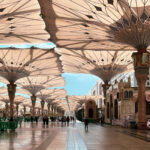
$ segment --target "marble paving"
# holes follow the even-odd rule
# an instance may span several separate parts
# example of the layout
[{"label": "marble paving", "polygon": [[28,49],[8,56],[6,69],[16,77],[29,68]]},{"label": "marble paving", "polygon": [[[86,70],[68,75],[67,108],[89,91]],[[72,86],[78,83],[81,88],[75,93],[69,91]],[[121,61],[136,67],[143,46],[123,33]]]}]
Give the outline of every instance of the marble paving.
[{"label": "marble paving", "polygon": [[[84,130],[84,126],[83,124],[78,122],[74,126],[71,122],[69,126],[65,125],[61,126],[63,125],[60,123],[50,123],[48,127],[44,128],[43,129],[42,123],[35,124],[27,123],[23,123],[21,128],[19,127],[16,131],[15,133],[11,133],[7,132],[0,133],[0,150],[150,150],[150,141],[146,139],[150,138],[149,137],[150,131],[146,131],[130,130],[117,127],[103,127],[99,125],[90,124],[89,126],[89,130],[87,131]],[[143,138],[138,138],[140,137],[145,137]]]}]

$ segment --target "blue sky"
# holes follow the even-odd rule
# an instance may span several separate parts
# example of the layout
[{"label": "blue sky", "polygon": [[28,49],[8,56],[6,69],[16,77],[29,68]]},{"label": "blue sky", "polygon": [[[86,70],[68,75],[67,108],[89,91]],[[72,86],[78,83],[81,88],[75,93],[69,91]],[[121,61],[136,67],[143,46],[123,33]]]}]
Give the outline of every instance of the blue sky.
[{"label": "blue sky", "polygon": [[[99,78],[93,75],[87,74],[77,74],[67,73],[63,73],[62,75],[64,78],[66,82],[66,84],[64,87],[60,87],[60,88],[64,88],[67,92],[67,95],[87,95],[89,91],[96,83],[99,79]],[[52,48],[56,46],[54,44],[49,42],[50,43],[36,44],[32,45],[30,44],[22,45],[24,44],[10,45],[0,45],[0,48],[14,47],[19,48],[28,48],[32,46],[33,46],[41,48]],[[1,86],[3,85],[1,84],[0,84]]]},{"label": "blue sky", "polygon": [[99,79],[99,78],[93,75],[87,74],[79,74],[67,73],[63,73],[62,75],[64,78],[66,82],[66,84],[63,88],[67,91],[67,95],[87,95],[89,91],[96,83]]}]

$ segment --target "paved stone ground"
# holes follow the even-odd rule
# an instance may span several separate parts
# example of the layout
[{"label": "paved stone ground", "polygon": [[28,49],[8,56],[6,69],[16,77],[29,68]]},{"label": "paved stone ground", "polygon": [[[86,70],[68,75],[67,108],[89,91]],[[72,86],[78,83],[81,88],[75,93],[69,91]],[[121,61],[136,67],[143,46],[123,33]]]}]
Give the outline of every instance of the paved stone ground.
[{"label": "paved stone ground", "polygon": [[133,130],[125,129],[117,127],[105,126],[103,127],[99,125],[90,124],[89,126],[89,130],[87,131],[84,130],[84,125],[81,123],[76,123],[74,126],[72,123],[68,126],[63,126],[59,123],[50,123],[48,128],[43,128],[41,123],[40,122],[37,126],[36,124],[31,125],[30,123],[23,123],[21,128],[18,128],[15,133],[11,133],[7,132],[3,133],[0,133],[0,150],[150,150],[150,131],[145,131]]}]

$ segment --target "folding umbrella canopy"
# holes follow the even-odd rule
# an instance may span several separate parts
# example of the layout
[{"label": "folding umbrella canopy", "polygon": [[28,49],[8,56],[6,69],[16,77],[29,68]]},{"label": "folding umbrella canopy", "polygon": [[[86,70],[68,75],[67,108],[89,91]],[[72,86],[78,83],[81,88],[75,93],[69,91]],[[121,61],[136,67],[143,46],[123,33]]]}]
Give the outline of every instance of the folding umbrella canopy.
[{"label": "folding umbrella canopy", "polygon": [[129,51],[123,52],[125,51],[105,51],[85,50],[70,50],[61,48],[56,51],[62,56],[60,58],[62,62],[63,70],[64,72],[79,73],[86,73],[95,75],[101,78],[104,82],[103,88],[104,92],[104,96],[106,97],[106,90],[107,90],[109,86],[108,82],[115,76],[118,74],[125,72],[133,71],[133,61],[131,56],[132,54],[133,53]]},{"label": "folding umbrella canopy", "polygon": [[133,66],[132,61],[133,63],[132,57],[131,59],[132,52],[126,51],[127,52],[120,51],[116,52],[112,51],[107,52],[101,51],[88,50],[84,51],[85,50],[81,50],[75,51],[77,50],[72,50],[62,49],[62,48],[56,51],[62,56],[60,58],[62,62],[64,72],[81,73],[90,73],[95,75],[99,77],[105,82],[109,82],[111,79],[111,78],[120,73],[127,71],[131,71],[133,70]]},{"label": "folding umbrella canopy", "polygon": [[57,73],[56,76],[51,76],[50,74],[47,76],[41,76],[29,77],[23,78],[19,80],[15,83],[21,87],[21,89],[18,89],[17,92],[27,94],[31,96],[31,100],[33,109],[33,114],[32,114],[34,118],[35,113],[34,109],[35,111],[36,99],[36,95],[42,90],[49,87],[64,86],[65,82],[63,78],[61,76],[57,76]]},{"label": "folding umbrella canopy", "polygon": [[74,49],[79,49],[79,50],[83,49],[108,50],[121,50],[119,49],[127,50],[131,50],[135,48],[140,47],[144,44],[146,47],[150,45],[150,40],[149,19],[150,13],[149,9],[150,3],[149,1],[137,0],[130,1],[124,0],[92,0],[94,1],[86,0],[88,1],[82,0],[77,1],[75,0],[54,0],[48,1],[50,0],[41,1],[43,0],[38,0],[40,4],[41,8],[41,12],[44,20],[46,24],[46,28],[48,32],[49,32],[51,36],[51,40],[56,43],[60,47]]},{"label": "folding umbrella canopy", "polygon": [[102,95],[98,96],[67,96],[67,100],[69,107],[71,111],[76,111],[80,106],[81,108],[82,103],[83,104],[88,100],[94,100],[94,101],[99,99],[103,97]]},{"label": "folding umbrella canopy", "polygon": [[44,112],[45,101],[46,103],[49,99],[49,97],[55,95],[55,92],[58,93],[56,92],[60,90],[58,89],[47,89],[40,91],[37,95],[37,96],[41,101],[41,105],[42,115],[43,117],[44,113],[43,110]]},{"label": "folding umbrella canopy", "polygon": [[43,21],[40,16],[40,7],[37,1],[38,0],[25,0],[21,1],[15,0],[2,0],[4,1],[0,1],[0,41],[1,44],[19,44],[38,43],[43,43],[48,41],[49,36],[47,32],[45,30],[45,26]]},{"label": "folding umbrella canopy", "polygon": [[[22,96],[17,95],[16,97],[15,95],[14,104],[16,104],[16,113],[18,117],[19,104],[23,103],[27,101],[27,98],[26,98]],[[6,102],[5,103],[5,117],[9,116],[8,115],[9,108],[8,104],[10,101],[9,96],[7,95],[1,95],[0,97],[0,101]],[[14,106],[13,107],[14,109]]]},{"label": "folding umbrella canopy", "polygon": [[[42,75],[40,76],[56,75],[56,74],[59,75],[61,74],[61,65],[60,63],[58,54],[55,53],[54,50],[41,49],[35,48],[31,47],[33,48],[27,49],[1,49],[0,54],[0,76],[2,77],[0,81],[2,82],[9,83],[7,86],[8,86],[8,93],[10,97],[10,108],[13,104],[13,100],[15,96],[16,87],[15,82],[19,79],[23,78],[24,77]],[[11,116],[13,116],[13,109],[11,109]]]}]

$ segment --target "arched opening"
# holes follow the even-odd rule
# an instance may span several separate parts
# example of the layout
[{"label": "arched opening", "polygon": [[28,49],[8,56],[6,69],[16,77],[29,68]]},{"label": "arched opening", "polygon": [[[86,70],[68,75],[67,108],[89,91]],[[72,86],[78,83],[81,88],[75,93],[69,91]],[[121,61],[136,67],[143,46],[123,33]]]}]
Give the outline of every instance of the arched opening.
[{"label": "arched opening", "polygon": [[118,91],[117,94],[117,99],[119,100],[120,95]]},{"label": "arched opening", "polygon": [[88,100],[87,102],[86,100],[85,107],[85,116],[83,117],[88,118],[90,118],[90,121],[96,121],[97,120],[97,116],[98,112],[96,104],[94,100]]},{"label": "arched opening", "polygon": [[115,119],[118,119],[118,101],[116,99],[114,105],[115,105],[114,108],[114,115]]},{"label": "arched opening", "polygon": [[93,118],[93,109],[91,107],[88,112],[89,112],[89,118]]},{"label": "arched opening", "polygon": [[146,101],[146,115],[150,115],[150,102]]},{"label": "arched opening", "polygon": [[124,93],[124,97],[126,100],[129,96],[128,91],[125,91]]},{"label": "arched opening", "polygon": [[109,108],[110,110],[109,106],[109,102],[107,102],[107,118],[109,118]]},{"label": "arched opening", "polygon": [[129,91],[129,98],[132,98],[133,96],[133,92],[131,91]]}]

